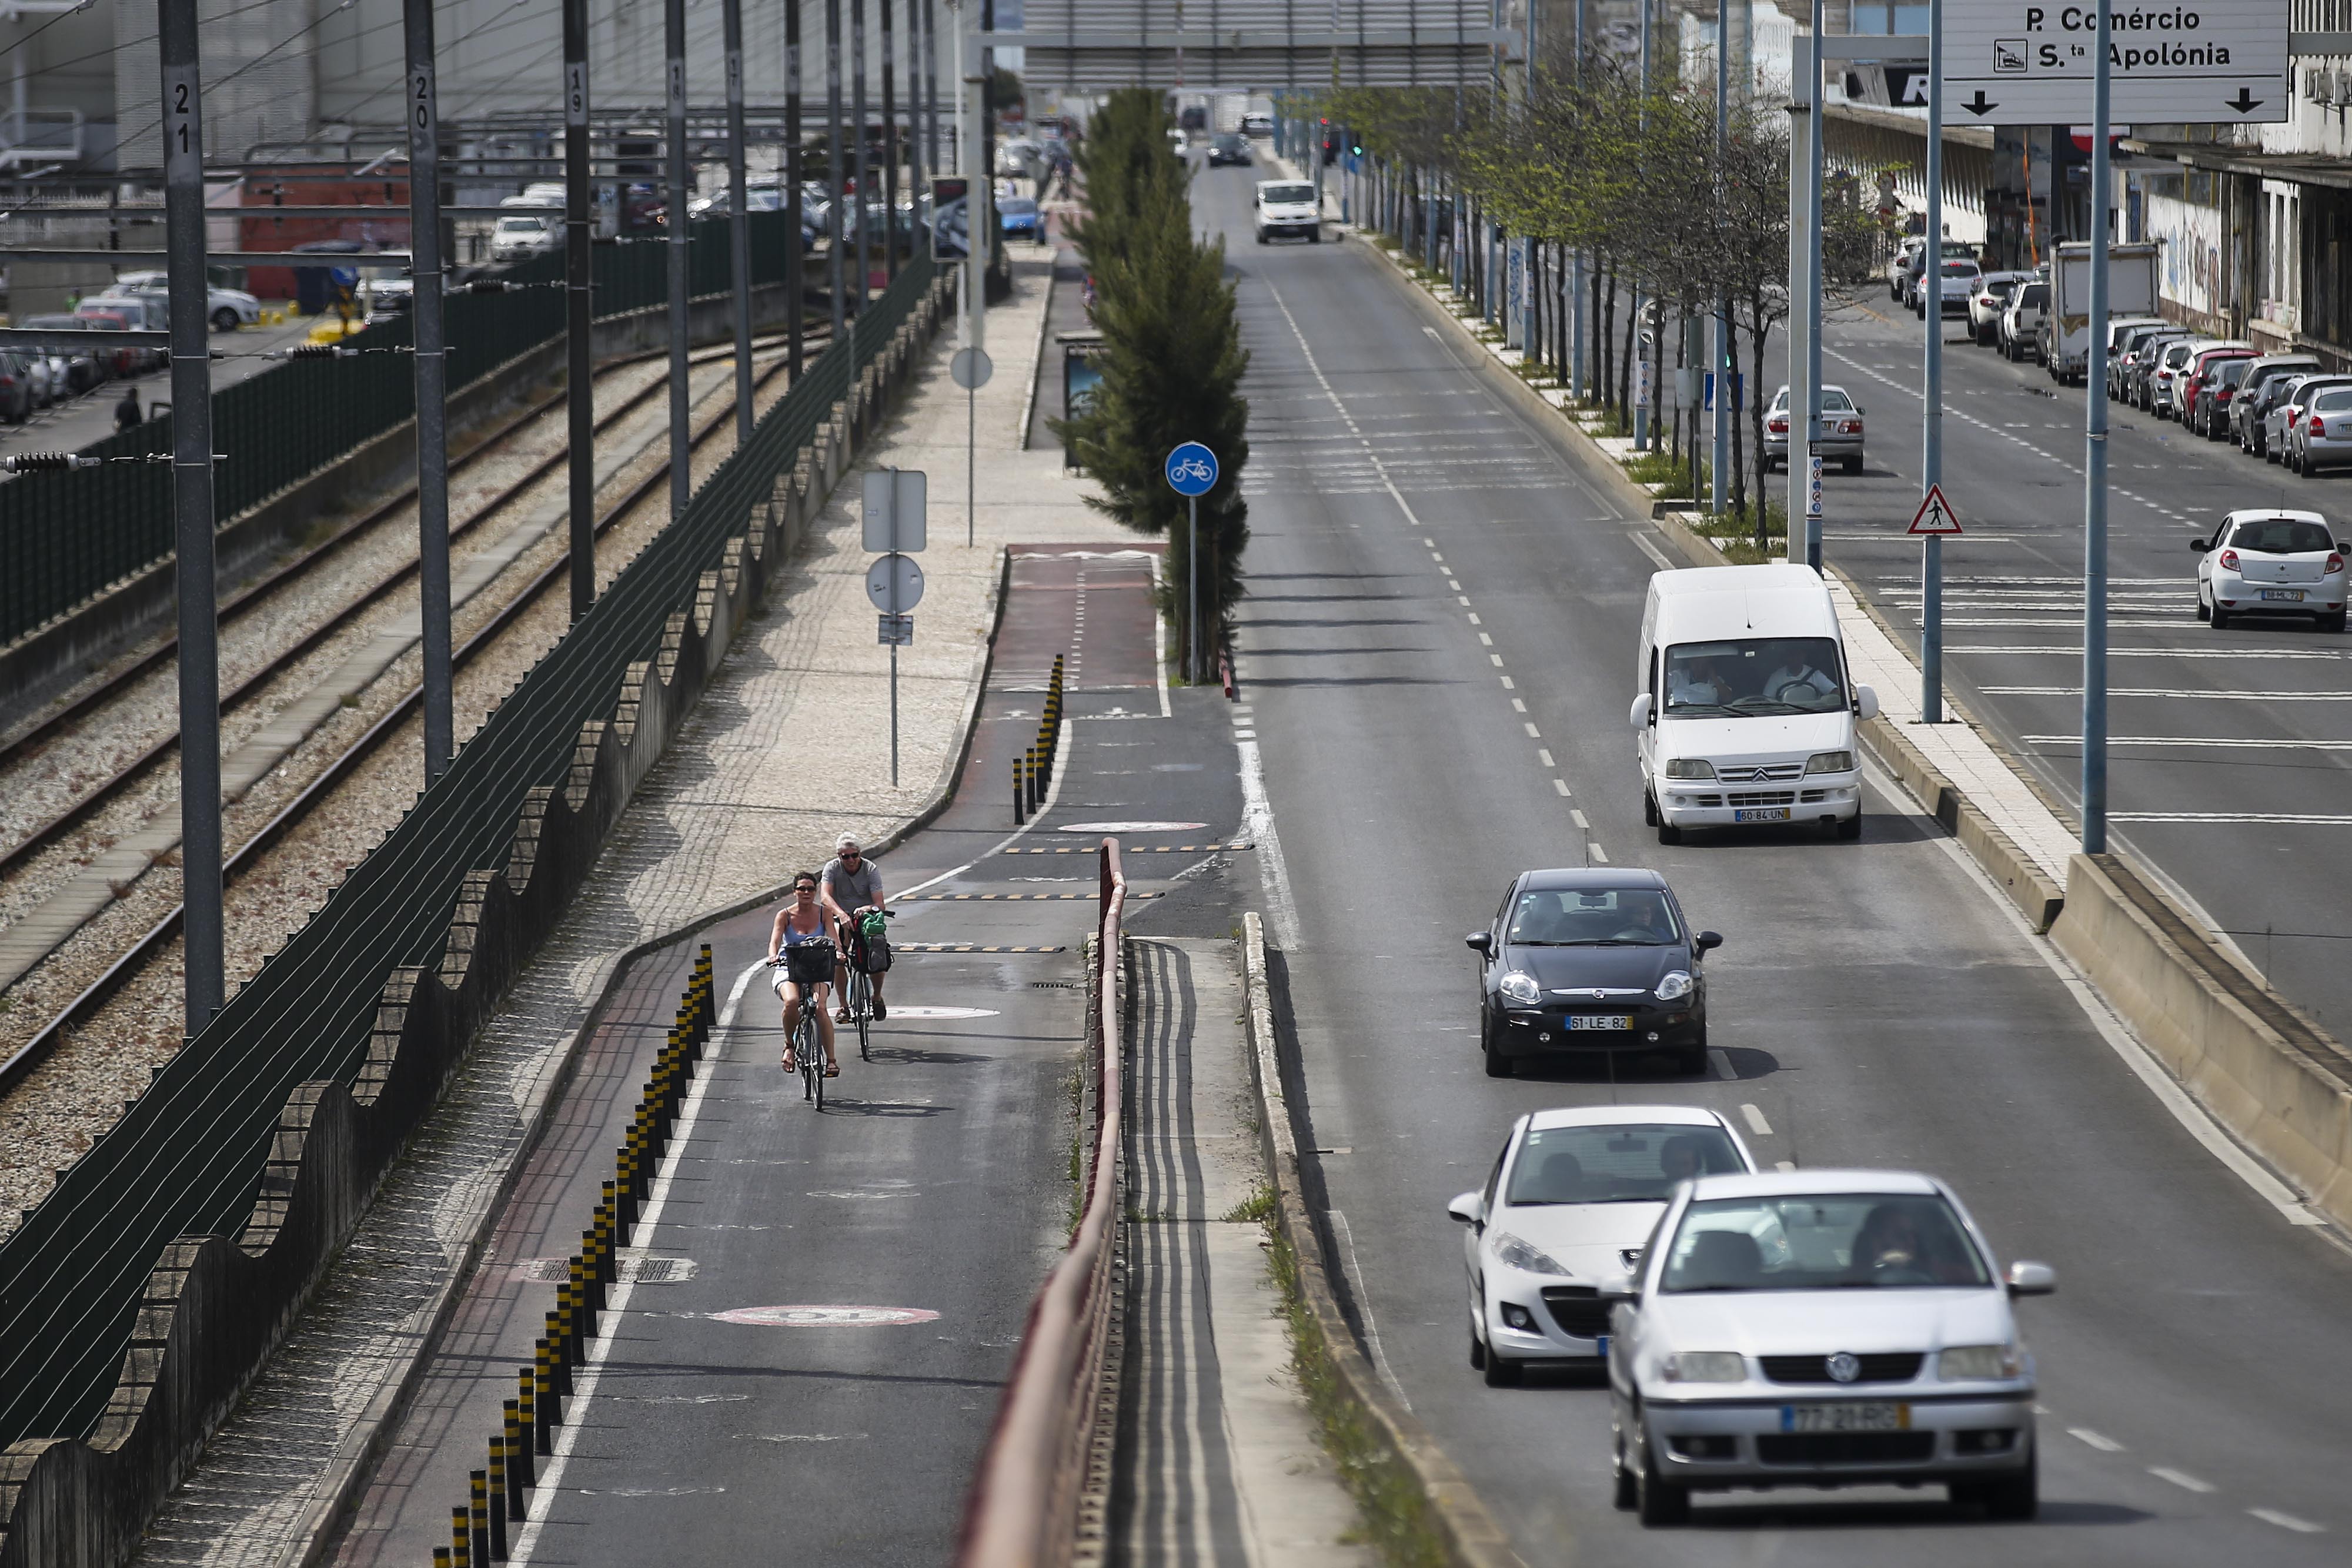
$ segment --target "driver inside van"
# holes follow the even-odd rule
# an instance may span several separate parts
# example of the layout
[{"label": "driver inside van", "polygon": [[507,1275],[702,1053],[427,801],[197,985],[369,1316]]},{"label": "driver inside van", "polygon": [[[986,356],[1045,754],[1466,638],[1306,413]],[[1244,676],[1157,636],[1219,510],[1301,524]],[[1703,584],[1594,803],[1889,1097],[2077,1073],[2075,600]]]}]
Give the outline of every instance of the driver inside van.
[{"label": "driver inside van", "polygon": [[1793,641],[1782,644],[1780,664],[1763,683],[1763,695],[1774,701],[1805,703],[1814,696],[1834,696],[1839,689],[1837,680],[1811,665],[1805,657],[1804,643]]}]

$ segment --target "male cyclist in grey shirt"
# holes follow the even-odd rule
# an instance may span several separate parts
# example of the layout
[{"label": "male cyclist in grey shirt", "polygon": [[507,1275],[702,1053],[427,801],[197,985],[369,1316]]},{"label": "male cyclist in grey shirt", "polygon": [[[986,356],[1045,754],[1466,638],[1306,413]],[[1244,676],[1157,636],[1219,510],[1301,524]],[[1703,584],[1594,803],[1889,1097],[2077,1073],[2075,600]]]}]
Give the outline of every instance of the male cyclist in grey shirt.
[{"label": "male cyclist in grey shirt", "polygon": [[[837,931],[835,981],[836,1021],[847,1022],[848,966],[852,946],[851,938],[856,917],[866,910],[886,908],[878,866],[864,856],[856,836],[845,833],[836,841],[836,857],[826,864],[820,875],[821,896],[835,921]],[[883,995],[885,973],[869,973],[875,1019],[878,1021],[887,1018]]]}]

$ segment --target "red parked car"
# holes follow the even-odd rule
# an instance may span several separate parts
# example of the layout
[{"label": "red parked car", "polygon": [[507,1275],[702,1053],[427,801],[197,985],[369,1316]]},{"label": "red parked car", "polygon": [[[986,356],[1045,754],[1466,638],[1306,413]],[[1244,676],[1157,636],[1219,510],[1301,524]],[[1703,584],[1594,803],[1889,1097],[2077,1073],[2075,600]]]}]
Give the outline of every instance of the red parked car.
[{"label": "red parked car", "polygon": [[2205,389],[2206,372],[2221,361],[2257,358],[2257,352],[2250,343],[2233,342],[2209,346],[2192,354],[2181,370],[2176,384],[2179,394],[2178,415],[2184,428],[2200,430],[2204,414],[2200,399]]}]

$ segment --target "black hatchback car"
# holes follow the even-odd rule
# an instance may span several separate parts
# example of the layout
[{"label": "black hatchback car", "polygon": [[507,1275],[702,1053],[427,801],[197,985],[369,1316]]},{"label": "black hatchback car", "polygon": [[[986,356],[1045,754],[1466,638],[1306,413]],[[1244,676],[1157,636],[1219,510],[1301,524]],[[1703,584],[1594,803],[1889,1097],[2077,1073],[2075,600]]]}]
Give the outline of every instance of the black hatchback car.
[{"label": "black hatchback car", "polygon": [[1622,868],[1530,870],[1512,883],[1489,929],[1467,936],[1465,944],[1481,955],[1481,1040],[1488,1075],[1510,1076],[1519,1058],[1581,1055],[1592,1051],[1665,1053],[1685,1073],[1706,1071],[1707,1044],[1703,955],[1723,944],[1717,933],[1692,932],[1668,883],[1654,872]]},{"label": "black hatchback car", "polygon": [[1213,138],[1210,144],[1206,159],[1208,166],[1232,165],[1247,166],[1254,162],[1254,152],[1247,139],[1241,134],[1223,133]]}]

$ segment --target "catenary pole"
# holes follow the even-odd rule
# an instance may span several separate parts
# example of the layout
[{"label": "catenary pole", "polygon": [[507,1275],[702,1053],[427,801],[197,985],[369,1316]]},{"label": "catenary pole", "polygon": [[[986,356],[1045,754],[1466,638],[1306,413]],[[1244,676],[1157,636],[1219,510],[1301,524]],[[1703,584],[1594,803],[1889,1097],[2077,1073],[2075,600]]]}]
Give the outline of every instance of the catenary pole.
[{"label": "catenary pole", "polygon": [[[1586,298],[1587,282],[1584,253],[1580,249],[1569,252],[1567,258],[1570,270],[1570,399],[1580,399],[1589,393]],[[1586,11],[1590,0],[1572,0],[1574,10],[1573,48],[1574,52],[1573,80],[1580,89],[1585,75],[1586,31]]]},{"label": "catenary pole", "polygon": [[[1927,256],[1922,293],[1925,319],[1922,481],[1922,497],[1940,483],[1942,446],[1941,410],[1943,343],[1941,236],[1943,223],[1943,0],[1931,0],[1929,14],[1929,68],[1927,165]],[[1942,538],[1931,533],[1922,539],[1922,601],[1921,716],[1924,723],[1942,723]]]},{"label": "catenary pole", "polygon": [[690,408],[688,350],[688,228],[689,163],[688,154],[685,0],[665,0],[665,19],[667,165],[666,212],[667,273],[669,516],[674,523],[684,516],[691,495]]},{"label": "catenary pole", "polygon": [[2107,602],[2108,409],[2105,391],[2110,302],[2108,272],[2109,210],[2112,194],[2111,0],[2097,0],[2094,100],[2089,344],[2084,383],[2086,406],[2084,644],[2082,779],[2082,849],[2087,855],[2105,852],[2108,802]]},{"label": "catenary pole", "polygon": [[1808,188],[1807,287],[1804,304],[1807,314],[1806,354],[1807,512],[1805,525],[1806,562],[1817,571],[1822,570],[1823,520],[1820,506],[1822,465],[1819,447],[1822,407],[1823,259],[1822,231],[1823,210],[1825,73],[1818,45],[1824,33],[1823,0],[1812,0],[1811,23],[1815,49],[1810,95],[1807,180]]},{"label": "catenary pole", "polygon": [[565,254],[570,613],[574,622],[588,612],[596,596],[595,548],[594,407],[593,387],[593,211],[592,207],[588,0],[563,0],[562,17],[564,77]]},{"label": "catenary pole", "polygon": [[[1811,398],[1806,382],[1811,361],[1805,340],[1811,317],[1808,298],[1815,283],[1811,270],[1812,214],[1808,211],[1811,185],[1804,173],[1811,164],[1811,100],[1821,93],[1817,35],[1799,35],[1792,42],[1790,184],[1790,274],[1792,288],[1788,325],[1788,398],[1784,412],[1785,515],[1788,528],[1788,559],[1792,561],[1811,559],[1805,530],[1809,476],[1802,452],[1809,443],[1802,424]],[[1759,496],[1759,517],[1765,507]]]},{"label": "catenary pole", "polygon": [[196,0],[158,0],[159,49],[163,100],[173,451],[172,459],[177,609],[184,968],[184,1033],[199,1033],[225,1000],[224,934],[211,398],[205,248],[203,125]]},{"label": "catenary pole", "polygon": [[404,0],[403,16],[406,71],[411,235],[419,556],[420,642],[425,779],[428,785],[448,768],[454,750],[446,409],[446,368],[435,33],[432,0]]},{"label": "catenary pole", "polygon": [[[1647,451],[1651,446],[1652,408],[1655,397],[1652,376],[1648,303],[1637,275],[1630,303],[1630,348],[1637,361],[1633,441],[1636,451]],[[1653,34],[1655,0],[1640,0],[1638,66],[1637,139],[1646,148],[1648,99],[1653,84]]]},{"label": "catenary pole", "polygon": [[867,300],[871,267],[869,259],[870,214],[869,172],[867,166],[867,51],[866,20],[866,0],[851,0],[851,63],[852,79],[850,165],[854,193],[853,220],[856,228],[851,254],[856,271],[852,296],[861,315]]},{"label": "catenary pole", "polygon": [[796,384],[803,371],[805,347],[803,325],[805,284],[803,247],[799,226],[804,178],[802,38],[802,6],[799,0],[784,0],[786,82],[785,207],[795,218],[789,236],[787,343],[790,378]]},{"label": "catenary pole", "polygon": [[895,279],[899,266],[900,244],[897,224],[898,184],[898,125],[896,110],[896,38],[892,17],[894,0],[877,0],[879,16],[884,204],[884,268],[887,278]]},{"label": "catenary pole", "polygon": [[735,350],[736,423],[739,451],[750,445],[755,417],[752,368],[751,304],[752,284],[749,214],[741,0],[721,0],[730,194],[730,226],[733,330]]}]

